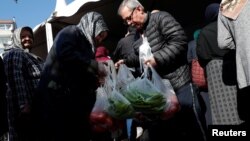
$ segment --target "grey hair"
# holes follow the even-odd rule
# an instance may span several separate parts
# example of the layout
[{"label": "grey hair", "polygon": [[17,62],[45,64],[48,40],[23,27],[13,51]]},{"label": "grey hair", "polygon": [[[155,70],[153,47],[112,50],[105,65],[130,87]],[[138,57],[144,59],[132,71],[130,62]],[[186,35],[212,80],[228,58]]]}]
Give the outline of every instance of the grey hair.
[{"label": "grey hair", "polygon": [[124,7],[128,7],[131,11],[135,8],[139,6],[144,9],[144,8],[141,3],[137,0],[123,0],[118,9],[118,14],[119,16],[121,11]]}]

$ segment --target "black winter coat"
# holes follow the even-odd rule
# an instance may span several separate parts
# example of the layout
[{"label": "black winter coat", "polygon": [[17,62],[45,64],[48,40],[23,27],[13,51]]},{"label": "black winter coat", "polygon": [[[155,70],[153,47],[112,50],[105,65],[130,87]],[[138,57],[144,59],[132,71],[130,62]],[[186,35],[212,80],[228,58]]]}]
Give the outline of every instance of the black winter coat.
[{"label": "black winter coat", "polygon": [[1,114],[0,119],[0,137],[5,133],[8,131],[8,127],[7,114],[6,92],[7,87],[6,86],[6,79],[4,70],[4,66],[2,58],[0,56],[0,116]]},{"label": "black winter coat", "polygon": [[[147,37],[149,43],[152,50],[152,52],[157,63],[157,67],[156,69],[159,74],[164,78],[169,79],[175,90],[179,88],[188,82],[190,82],[190,76],[189,69],[187,61],[187,37],[182,27],[170,14],[166,12],[161,11],[152,14],[148,12],[147,22],[144,25],[143,30],[145,37]],[[126,60],[126,64],[132,65],[134,66],[139,64],[138,56],[131,56]],[[138,55],[139,53],[139,47],[143,40],[139,40],[135,45],[134,43],[135,54]]]},{"label": "black winter coat", "polygon": [[47,135],[47,129],[54,131],[69,130],[66,132],[83,132],[89,135],[90,128],[87,116],[88,117],[95,103],[95,91],[97,87],[97,63],[89,41],[86,38],[76,26],[68,26],[60,31],[54,41],[54,43],[46,59],[46,60],[39,84],[38,89],[34,102],[34,116],[37,121],[40,132]]},{"label": "black winter coat", "polygon": [[140,35],[137,34],[140,34],[135,31],[133,31],[130,33],[125,37],[120,39],[118,43],[114,52],[113,51],[113,56],[112,58],[114,62],[116,62],[121,59],[125,59],[130,55],[128,54],[134,53],[133,46],[133,45],[138,38],[140,38]]}]

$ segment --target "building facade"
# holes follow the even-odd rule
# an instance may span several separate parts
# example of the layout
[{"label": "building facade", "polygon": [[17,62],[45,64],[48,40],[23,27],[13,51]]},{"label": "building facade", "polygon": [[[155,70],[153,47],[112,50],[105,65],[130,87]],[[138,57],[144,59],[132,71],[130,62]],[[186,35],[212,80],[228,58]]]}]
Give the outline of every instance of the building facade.
[{"label": "building facade", "polygon": [[0,52],[1,58],[4,51],[5,46],[7,46],[11,44],[11,37],[13,32],[16,28],[16,23],[14,19],[12,20],[0,20]]}]

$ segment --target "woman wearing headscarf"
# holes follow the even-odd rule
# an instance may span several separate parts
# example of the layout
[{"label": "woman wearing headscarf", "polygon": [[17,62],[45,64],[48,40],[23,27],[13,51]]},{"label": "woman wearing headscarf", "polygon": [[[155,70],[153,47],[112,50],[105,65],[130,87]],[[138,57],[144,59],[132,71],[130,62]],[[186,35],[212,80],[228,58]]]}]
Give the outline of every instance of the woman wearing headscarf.
[{"label": "woman wearing headscarf", "polygon": [[89,119],[90,114],[96,99],[95,92],[98,86],[98,80],[106,75],[105,68],[102,62],[97,62],[95,59],[95,52],[96,48],[107,36],[108,29],[102,15],[96,12],[90,12],[85,14],[77,25],[71,25],[66,27],[59,32],[55,38],[53,45],[46,59],[38,89],[38,92],[35,99],[36,100],[34,109],[34,113],[38,121],[36,125],[40,128],[40,134],[39,139],[46,141],[72,141],[76,140],[85,141],[89,141],[91,129]]},{"label": "woman wearing headscarf", "polygon": [[35,88],[36,88],[39,80],[43,64],[43,60],[37,56],[29,52],[32,49],[34,40],[33,32],[31,28],[26,26],[27,27],[22,27],[15,30],[12,37],[13,41],[13,45],[4,53],[4,59],[3,57],[5,71],[7,79],[7,91],[6,95],[7,99],[8,121],[9,127],[9,141],[32,141],[31,136],[32,138],[31,127],[30,110],[32,102],[32,98],[35,92]]}]

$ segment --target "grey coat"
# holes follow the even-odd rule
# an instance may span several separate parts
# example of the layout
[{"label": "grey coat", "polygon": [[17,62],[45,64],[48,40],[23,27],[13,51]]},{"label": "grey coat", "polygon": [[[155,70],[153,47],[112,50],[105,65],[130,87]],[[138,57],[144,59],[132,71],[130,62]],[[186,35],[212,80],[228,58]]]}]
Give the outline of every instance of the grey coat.
[{"label": "grey coat", "polygon": [[221,49],[225,49],[227,48],[232,49],[236,49],[237,79],[239,87],[239,88],[243,88],[249,86],[250,86],[250,34],[250,25],[250,1],[248,1],[244,8],[242,10],[239,16],[234,20],[226,17],[222,15],[221,11],[219,12],[218,19],[218,44]]}]

